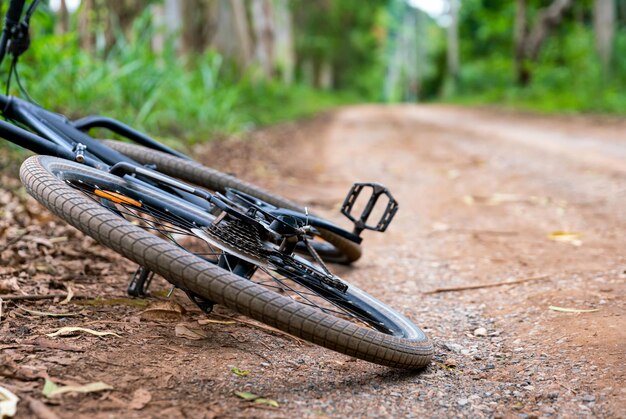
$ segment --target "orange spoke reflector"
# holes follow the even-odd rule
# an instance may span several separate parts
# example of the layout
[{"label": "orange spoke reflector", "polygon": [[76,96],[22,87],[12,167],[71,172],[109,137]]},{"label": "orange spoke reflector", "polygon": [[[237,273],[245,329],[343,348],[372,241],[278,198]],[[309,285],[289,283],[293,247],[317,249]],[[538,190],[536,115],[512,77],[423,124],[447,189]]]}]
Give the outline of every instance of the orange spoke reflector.
[{"label": "orange spoke reflector", "polygon": [[95,189],[94,192],[96,195],[110,200],[116,203],[130,205],[138,207],[142,206],[141,202],[132,199],[119,193],[108,191],[97,189]]}]

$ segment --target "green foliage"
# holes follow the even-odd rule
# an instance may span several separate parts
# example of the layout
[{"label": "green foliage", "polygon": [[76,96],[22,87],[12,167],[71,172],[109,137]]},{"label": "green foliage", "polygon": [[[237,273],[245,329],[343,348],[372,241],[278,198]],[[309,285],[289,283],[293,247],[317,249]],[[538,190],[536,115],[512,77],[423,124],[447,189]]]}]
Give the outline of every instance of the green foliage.
[{"label": "green foliage", "polygon": [[[18,67],[22,82],[32,97],[43,106],[75,118],[93,114],[110,116],[166,140],[191,142],[208,140],[216,133],[232,133],[249,129],[260,124],[270,124],[289,119],[302,117],[343,102],[347,99],[301,86],[286,86],[278,82],[261,82],[249,76],[239,77],[233,76],[219,54],[212,52],[181,57],[175,53],[172,42],[168,42],[162,52],[155,53],[149,43],[155,33],[149,20],[142,16],[134,25],[135,42],[129,42],[122,36],[118,36],[116,44],[107,52],[90,53],[80,49],[75,32],[63,36],[52,34],[52,25],[40,25],[35,20],[32,46],[21,58]],[[11,94],[18,94],[17,84],[13,81]],[[0,77],[6,79],[7,65]],[[49,19],[45,15],[37,19]]]},{"label": "green foliage", "polygon": [[[548,39],[541,52],[538,62],[532,64],[533,78],[529,86],[522,88],[515,84],[514,45],[513,25],[515,17],[515,2],[501,2],[493,0],[462,0],[460,27],[461,51],[461,81],[458,95],[446,99],[467,104],[504,104],[510,107],[558,113],[571,112],[593,112],[626,113],[626,57],[618,52],[626,49],[626,34],[623,25],[618,25],[615,42],[613,68],[609,71],[603,71],[595,49],[592,21],[592,2],[585,0],[576,3],[565,19]],[[538,10],[550,2],[536,0],[529,2],[529,25],[533,24]]]},{"label": "green foliage", "polygon": [[307,77],[302,70],[306,60],[313,68],[313,78],[317,78],[323,63],[330,64],[333,74],[333,88],[340,90],[350,90],[364,97],[372,98],[379,96],[384,76],[384,65],[382,53],[386,29],[382,17],[388,0],[375,0],[365,1],[357,0],[325,1],[293,0],[291,4],[295,22],[296,51],[300,62],[301,78]]}]

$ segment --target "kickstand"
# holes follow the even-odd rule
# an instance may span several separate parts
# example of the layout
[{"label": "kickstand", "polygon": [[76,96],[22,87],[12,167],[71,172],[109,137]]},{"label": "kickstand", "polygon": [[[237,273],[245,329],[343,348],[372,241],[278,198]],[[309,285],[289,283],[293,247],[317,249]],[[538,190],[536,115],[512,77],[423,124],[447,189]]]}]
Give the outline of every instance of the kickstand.
[{"label": "kickstand", "polygon": [[215,303],[207,300],[188,290],[183,290],[191,301],[193,301],[206,315],[212,312]]},{"label": "kickstand", "polygon": [[148,296],[148,289],[154,275],[154,273],[141,265],[132,276],[128,286],[127,291],[128,295],[142,298]]}]

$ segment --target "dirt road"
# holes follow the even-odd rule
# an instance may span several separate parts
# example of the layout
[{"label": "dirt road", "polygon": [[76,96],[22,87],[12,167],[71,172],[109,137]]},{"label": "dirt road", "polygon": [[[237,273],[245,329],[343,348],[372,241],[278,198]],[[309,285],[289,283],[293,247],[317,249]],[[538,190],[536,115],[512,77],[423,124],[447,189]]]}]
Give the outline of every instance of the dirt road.
[{"label": "dirt road", "polygon": [[[94,395],[63,396],[47,407],[62,417],[234,417],[261,416],[292,417],[392,416],[397,417],[516,417],[581,416],[624,417],[626,413],[626,297],[626,121],[602,118],[546,117],[440,106],[351,107],[304,123],[260,131],[247,142],[230,140],[195,150],[206,162],[304,202],[338,221],[337,206],[354,180],[386,183],[401,204],[400,212],[387,234],[367,234],[364,257],[352,268],[335,268],[339,275],[397,308],[424,327],[436,346],[435,362],[424,371],[407,373],[356,361],[299,341],[243,324],[210,323],[201,329],[208,337],[196,341],[175,336],[175,322],[141,321],[136,301],[123,299],[126,276],[134,268],[108,253],[27,206],[23,217],[37,220],[41,226],[29,235],[67,235],[67,243],[54,243],[42,257],[40,247],[26,247],[44,267],[32,267],[32,260],[18,259],[17,241],[3,247],[16,231],[0,228],[0,254],[14,266],[0,270],[0,281],[18,276],[17,287],[31,293],[33,280],[39,280],[38,292],[71,285],[82,294],[103,297],[88,304],[64,306],[80,314],[79,318],[34,318],[10,304],[0,325],[0,345],[6,366],[0,376],[20,397],[40,400],[44,374],[62,384],[104,381],[116,390]],[[118,333],[122,338],[77,337],[64,340],[55,347],[41,335],[64,325],[85,325]],[[279,409],[245,401],[232,394],[243,390],[279,401]],[[441,288],[497,283],[518,280],[518,284],[445,292],[431,292]],[[60,309],[57,301],[26,304],[27,308],[43,311]],[[179,296],[173,297],[190,309],[183,319],[188,324],[203,317]],[[33,415],[27,401],[19,406],[23,416]],[[25,201],[14,194],[3,198],[9,203]],[[562,312],[548,307],[583,310],[592,312]],[[250,373],[234,374],[233,367]]]}]

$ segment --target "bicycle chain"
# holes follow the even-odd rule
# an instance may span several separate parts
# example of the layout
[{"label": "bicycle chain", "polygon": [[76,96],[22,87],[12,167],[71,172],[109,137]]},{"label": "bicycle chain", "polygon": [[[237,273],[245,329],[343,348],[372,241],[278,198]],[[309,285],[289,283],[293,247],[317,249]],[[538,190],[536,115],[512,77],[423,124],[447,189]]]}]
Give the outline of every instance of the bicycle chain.
[{"label": "bicycle chain", "polygon": [[297,272],[301,275],[306,275],[313,278],[322,283],[340,291],[344,292],[349,288],[344,282],[333,276],[318,271],[312,268],[290,256],[277,251],[265,248],[262,241],[259,227],[251,223],[246,223],[239,220],[223,220],[216,224],[212,224],[204,228],[204,231],[223,242],[227,243],[246,256],[264,263],[269,263],[288,272]]}]

